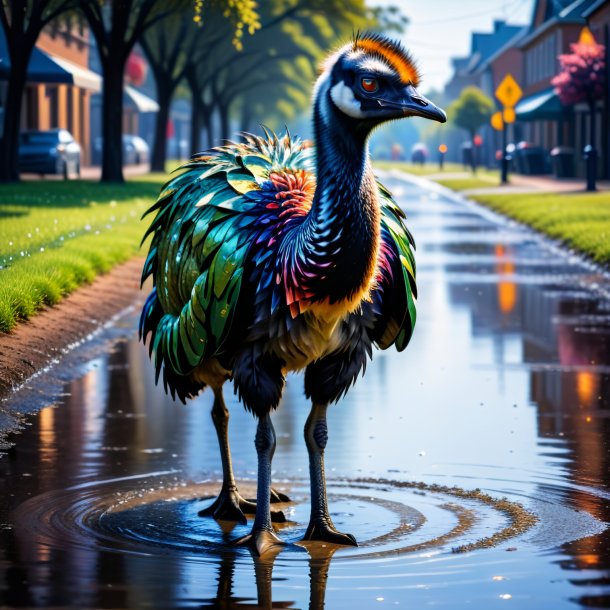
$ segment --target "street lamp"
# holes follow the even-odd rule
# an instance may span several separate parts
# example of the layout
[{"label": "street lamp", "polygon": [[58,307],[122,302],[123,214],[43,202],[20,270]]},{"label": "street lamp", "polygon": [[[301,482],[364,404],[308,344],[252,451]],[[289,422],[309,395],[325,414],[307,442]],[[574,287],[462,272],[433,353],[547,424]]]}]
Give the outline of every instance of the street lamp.
[{"label": "street lamp", "polygon": [[438,148],[439,154],[439,166],[440,170],[443,170],[444,165],[444,161],[445,155],[448,149],[447,145],[443,144],[440,144]]}]

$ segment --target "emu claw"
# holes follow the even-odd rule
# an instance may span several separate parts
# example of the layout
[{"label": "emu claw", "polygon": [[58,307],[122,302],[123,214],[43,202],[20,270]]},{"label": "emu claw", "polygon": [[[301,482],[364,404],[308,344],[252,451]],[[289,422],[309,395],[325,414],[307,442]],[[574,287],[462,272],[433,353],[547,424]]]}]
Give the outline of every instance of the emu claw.
[{"label": "emu claw", "polygon": [[234,544],[240,546],[248,546],[260,556],[262,556],[273,551],[276,553],[280,551],[286,544],[272,531],[265,529],[260,530],[254,530],[249,534],[234,541]]},{"label": "emu claw", "polygon": [[334,544],[354,546],[358,546],[358,543],[353,535],[340,532],[330,523],[323,520],[318,520],[310,522],[302,541],[322,541]]},{"label": "emu claw", "polygon": [[271,488],[270,499],[271,503],[289,502],[291,501],[289,497],[285,494],[273,488]]},{"label": "emu claw", "polygon": [[[227,489],[223,488],[218,496],[211,505],[199,511],[198,515],[202,517],[210,516],[217,520],[235,521],[242,524],[247,524],[247,519],[245,514],[256,514],[256,504],[243,498],[236,489]],[[282,511],[271,511],[271,518],[273,522],[281,523],[285,523],[287,519]]]}]

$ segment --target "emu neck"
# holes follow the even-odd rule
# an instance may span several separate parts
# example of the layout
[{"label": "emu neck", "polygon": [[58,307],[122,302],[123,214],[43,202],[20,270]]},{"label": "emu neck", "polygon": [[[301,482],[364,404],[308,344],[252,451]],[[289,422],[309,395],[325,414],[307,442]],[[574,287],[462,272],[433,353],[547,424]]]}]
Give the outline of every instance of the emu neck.
[{"label": "emu neck", "polygon": [[379,206],[376,186],[368,158],[367,141],[369,130],[359,127],[359,123],[341,114],[330,100],[327,92],[320,92],[314,108],[314,128],[316,143],[317,167],[317,186],[305,230],[305,249],[316,273],[314,292],[318,299],[326,298],[331,303],[347,299],[357,299],[359,294],[366,298],[375,269],[379,244]]}]

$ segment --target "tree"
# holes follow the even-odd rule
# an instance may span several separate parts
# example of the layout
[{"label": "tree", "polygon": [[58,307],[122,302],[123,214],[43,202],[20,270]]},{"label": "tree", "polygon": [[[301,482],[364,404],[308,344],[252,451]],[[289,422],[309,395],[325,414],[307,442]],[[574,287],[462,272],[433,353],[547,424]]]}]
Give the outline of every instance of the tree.
[{"label": "tree", "polygon": [[190,16],[183,14],[176,14],[150,28],[141,39],[140,44],[151,67],[155,80],[159,110],[156,116],[155,133],[151,161],[151,170],[165,172],[167,140],[167,126],[172,98],[178,85],[185,75],[188,55],[192,53],[196,36],[197,27]]},{"label": "tree", "polygon": [[579,42],[570,45],[572,53],[559,55],[561,70],[559,74],[551,81],[563,105],[570,106],[584,102],[588,104],[590,113],[590,147],[587,159],[587,190],[595,190],[597,154],[595,150],[596,130],[596,101],[604,96],[606,75],[605,56],[605,46],[597,43],[589,30],[585,28],[581,34]]},{"label": "tree", "polygon": [[0,5],[0,19],[6,40],[11,69],[9,74],[4,117],[3,136],[0,140],[0,182],[17,181],[19,177],[18,170],[18,146],[22,99],[27,80],[27,68],[36,42],[43,28],[60,15],[75,8],[79,4],[78,0],[39,0],[35,2],[24,0],[1,0]]},{"label": "tree", "polygon": [[371,12],[366,6],[364,0],[299,0],[289,3],[284,0],[270,0],[260,7],[260,29],[243,41],[243,49],[215,48],[206,57],[206,63],[215,62],[215,70],[204,74],[213,80],[216,93],[213,97],[220,119],[222,138],[229,138],[229,116],[239,109],[242,129],[261,122],[281,124],[308,106],[317,63],[336,43],[345,42],[356,30],[376,26],[382,17],[388,28],[399,29],[405,23],[397,10]]},{"label": "tree", "polygon": [[475,150],[475,136],[476,132],[482,125],[486,124],[494,110],[494,102],[478,88],[473,86],[470,86],[463,89],[458,99],[451,104],[448,109],[450,120],[469,133],[472,144],[471,164],[474,173],[476,169]]},{"label": "tree", "polygon": [[[123,182],[122,161],[122,128],[124,71],[127,60],[134,46],[147,29],[170,14],[170,10],[163,8],[169,4],[161,0],[87,0],[79,3],[97,43],[103,75],[102,126],[103,143],[102,158],[102,182]],[[171,12],[183,7],[179,0],[170,3]]]},{"label": "tree", "polygon": [[[210,2],[197,2],[196,7],[196,14],[194,18],[186,12],[177,14],[149,29],[142,39],[141,44],[154,74],[157,90],[157,97],[160,108],[157,117],[151,167],[152,171],[164,171],[166,155],[167,131],[166,127],[172,99],[179,84],[188,73],[191,81],[196,70],[194,64],[205,65],[209,63],[211,54],[215,47],[229,48],[229,55],[233,49],[243,49],[243,35],[245,30],[251,35],[260,28],[259,18],[256,5],[252,0],[229,1],[225,0],[218,0]],[[198,123],[202,103],[193,97],[193,122]],[[191,140],[197,126],[191,125]]]}]

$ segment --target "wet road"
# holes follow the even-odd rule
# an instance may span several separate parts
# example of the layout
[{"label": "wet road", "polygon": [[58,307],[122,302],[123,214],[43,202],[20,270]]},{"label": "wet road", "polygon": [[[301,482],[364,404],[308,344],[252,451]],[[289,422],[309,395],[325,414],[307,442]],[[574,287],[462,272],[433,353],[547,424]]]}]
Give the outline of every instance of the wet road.
[{"label": "wet road", "polygon": [[[331,513],[339,529],[353,533],[362,545],[356,549],[289,545],[281,554],[262,562],[230,542],[248,530],[196,516],[218,489],[220,466],[210,414],[211,397],[205,394],[185,407],[169,400],[153,383],[153,372],[144,349],[134,340],[134,312],[97,340],[97,349],[79,348],[61,369],[42,376],[8,406],[24,412],[36,402],[50,402],[16,440],[18,445],[0,460],[0,607],[155,608],[373,608],[377,607],[514,608],[610,608],[610,491],[609,487],[610,283],[606,277],[526,231],[480,210],[387,173],[383,179],[406,209],[418,246],[418,322],[414,338],[405,353],[378,352],[365,377],[329,415],[330,438],[327,453]],[[280,532],[291,543],[303,533],[308,519],[307,453],[301,434],[308,410],[300,377],[290,377],[283,402],[274,419],[279,444],[273,462],[275,483],[295,500],[284,508],[290,521]],[[229,396],[234,467],[248,496],[255,476],[254,420]],[[49,383],[59,372],[65,384]]]}]

